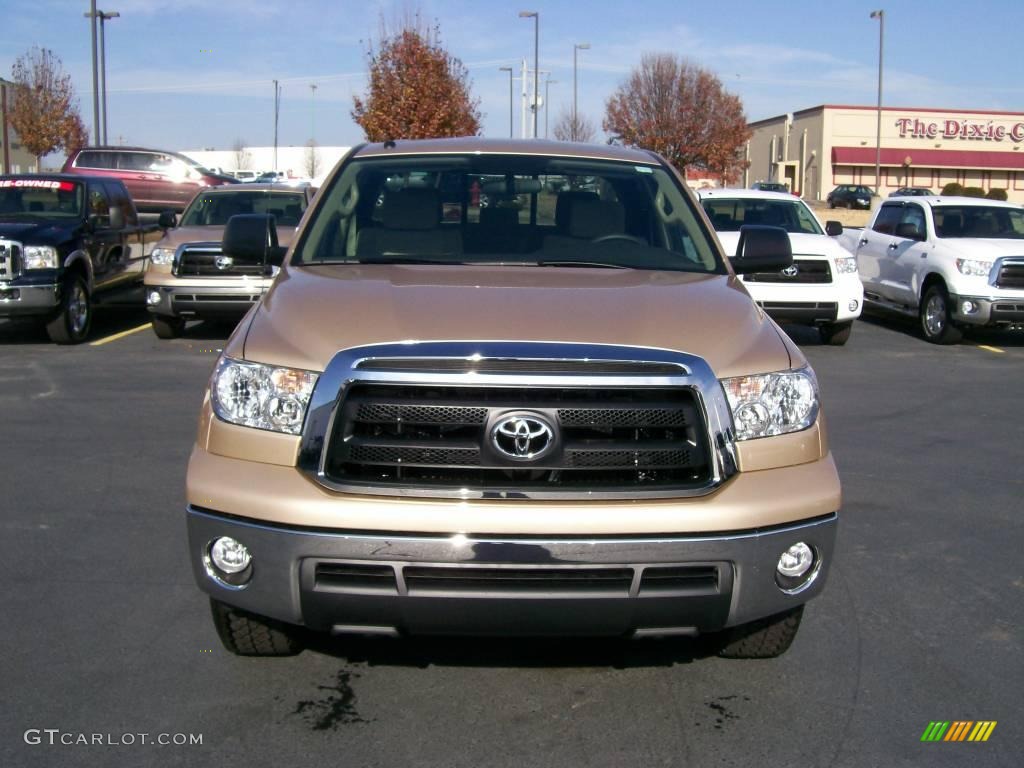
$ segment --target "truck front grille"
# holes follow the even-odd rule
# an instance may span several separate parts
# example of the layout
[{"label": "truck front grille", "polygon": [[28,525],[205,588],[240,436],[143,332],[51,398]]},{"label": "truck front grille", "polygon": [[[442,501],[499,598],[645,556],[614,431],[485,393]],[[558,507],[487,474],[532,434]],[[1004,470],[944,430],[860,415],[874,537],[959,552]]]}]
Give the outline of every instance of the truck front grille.
[{"label": "truck front grille", "polygon": [[1004,260],[1001,265],[997,275],[995,285],[1000,288],[1020,289],[1024,289],[1024,258],[1020,259]]},{"label": "truck front grille", "polygon": [[[610,490],[692,488],[708,484],[711,470],[704,425],[693,392],[689,387],[619,388],[607,389],[565,386],[522,388],[502,386],[447,386],[369,383],[356,383],[350,386],[340,402],[323,460],[326,479],[343,485],[392,488],[467,489],[500,493],[518,490]],[[496,422],[511,413],[539,416],[554,429],[554,448],[536,460],[516,460],[501,452],[493,442]]]},{"label": "truck front grille", "polygon": [[21,262],[21,244],[13,241],[0,239],[0,281],[9,281],[14,279],[20,275],[22,267]]},{"label": "truck front grille", "polygon": [[241,276],[264,277],[266,270],[263,264],[219,260],[223,255],[220,244],[197,244],[183,246],[178,253],[174,273],[180,277],[216,277]]},{"label": "truck front grille", "polygon": [[814,259],[794,258],[792,267],[780,271],[766,272],[758,272],[744,275],[744,281],[766,283],[823,284],[832,283],[832,275],[829,261],[822,259]]}]

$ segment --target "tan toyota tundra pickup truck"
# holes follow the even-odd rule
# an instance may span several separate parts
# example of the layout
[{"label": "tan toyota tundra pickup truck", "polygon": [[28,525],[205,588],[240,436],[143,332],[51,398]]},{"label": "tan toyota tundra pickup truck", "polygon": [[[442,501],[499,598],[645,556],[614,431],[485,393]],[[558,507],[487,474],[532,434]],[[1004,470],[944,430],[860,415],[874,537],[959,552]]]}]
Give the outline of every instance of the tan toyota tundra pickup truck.
[{"label": "tan toyota tundra pickup truck", "polygon": [[736,274],[783,269],[793,259],[786,233],[773,227],[745,226],[731,264],[680,175],[656,153],[608,146],[460,139],[358,146],[334,169],[285,254],[269,216],[236,216],[229,221],[222,246],[226,255],[281,267],[277,279],[228,340],[210,380],[187,476],[189,545],[196,581],[210,597],[218,634],[229,651],[247,656],[297,653],[311,630],[340,634],[708,636],[718,652],[731,657],[770,657],[786,651],[798,630],[804,604],[821,592],[832,556],[841,493],[813,372],[799,350],[753,302]]}]

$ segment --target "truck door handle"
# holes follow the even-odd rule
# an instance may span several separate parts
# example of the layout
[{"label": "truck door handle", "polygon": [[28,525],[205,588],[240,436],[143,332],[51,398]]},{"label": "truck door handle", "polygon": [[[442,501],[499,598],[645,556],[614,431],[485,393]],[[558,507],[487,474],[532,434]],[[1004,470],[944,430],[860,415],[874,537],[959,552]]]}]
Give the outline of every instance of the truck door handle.
[{"label": "truck door handle", "polygon": [[859,242],[860,245],[863,246],[868,244],[868,240],[866,238],[862,238]]},{"label": "truck door handle", "polygon": [[890,250],[894,250],[898,249],[899,245],[898,243],[892,242],[894,243],[890,243],[888,247]]}]

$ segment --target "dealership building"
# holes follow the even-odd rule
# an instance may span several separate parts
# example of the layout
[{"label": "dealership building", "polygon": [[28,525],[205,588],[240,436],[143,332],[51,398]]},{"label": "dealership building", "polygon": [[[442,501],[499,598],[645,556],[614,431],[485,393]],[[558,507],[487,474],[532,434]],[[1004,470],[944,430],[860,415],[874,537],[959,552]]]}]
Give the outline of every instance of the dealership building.
[{"label": "dealership building", "polygon": [[[985,189],[1005,189],[1009,200],[1024,203],[1024,112],[988,112],[963,110],[883,107],[881,111],[880,193],[883,197],[902,186],[926,187],[937,193],[949,182]],[[783,182],[806,199],[822,200],[838,184],[860,184],[876,187],[876,144],[878,113],[876,106],[823,105],[750,123],[753,134],[745,149],[749,165],[744,175],[744,187],[761,180]]]}]

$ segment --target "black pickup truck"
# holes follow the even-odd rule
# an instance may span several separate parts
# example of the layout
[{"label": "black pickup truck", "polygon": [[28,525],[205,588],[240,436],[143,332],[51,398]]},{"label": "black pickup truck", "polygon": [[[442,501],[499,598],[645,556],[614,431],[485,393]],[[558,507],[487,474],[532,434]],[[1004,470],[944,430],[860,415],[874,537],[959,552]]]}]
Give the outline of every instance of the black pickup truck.
[{"label": "black pickup truck", "polygon": [[76,344],[88,338],[94,303],[122,300],[133,294],[140,296],[145,263],[162,233],[159,224],[141,225],[133,202],[122,182],[118,180],[58,174],[0,175],[0,319],[33,318],[45,323],[49,337],[58,344]]}]

